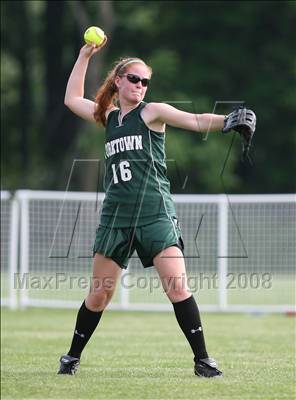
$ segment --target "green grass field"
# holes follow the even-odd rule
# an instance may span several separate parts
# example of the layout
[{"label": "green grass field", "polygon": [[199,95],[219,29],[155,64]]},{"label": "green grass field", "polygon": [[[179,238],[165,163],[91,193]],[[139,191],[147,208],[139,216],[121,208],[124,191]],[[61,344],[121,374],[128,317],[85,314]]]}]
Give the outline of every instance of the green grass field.
[{"label": "green grass field", "polygon": [[85,350],[78,373],[74,376],[62,376],[57,374],[59,356],[68,349],[76,316],[76,310],[31,309],[13,312],[2,308],[2,399],[202,399],[211,400],[222,399],[295,399],[295,318],[282,315],[203,314],[203,323],[210,355],[215,357],[224,373],[224,378],[211,380],[198,378],[193,375],[193,362],[190,348],[178,327],[173,313],[105,312],[100,325]]}]

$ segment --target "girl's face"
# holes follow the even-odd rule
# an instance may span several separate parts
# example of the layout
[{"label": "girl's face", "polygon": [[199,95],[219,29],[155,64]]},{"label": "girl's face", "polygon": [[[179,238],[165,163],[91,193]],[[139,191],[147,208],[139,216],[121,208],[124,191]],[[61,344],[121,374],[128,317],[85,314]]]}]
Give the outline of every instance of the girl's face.
[{"label": "girl's face", "polygon": [[[145,79],[150,79],[151,75],[149,69],[145,65],[138,63],[134,63],[126,67],[128,68],[126,70],[123,77],[116,76],[115,82],[118,88],[119,92],[119,96],[120,100],[129,103],[136,104],[140,102],[144,99],[148,86],[145,86]],[[144,83],[136,78],[144,79]],[[135,81],[138,80],[138,82]]]}]

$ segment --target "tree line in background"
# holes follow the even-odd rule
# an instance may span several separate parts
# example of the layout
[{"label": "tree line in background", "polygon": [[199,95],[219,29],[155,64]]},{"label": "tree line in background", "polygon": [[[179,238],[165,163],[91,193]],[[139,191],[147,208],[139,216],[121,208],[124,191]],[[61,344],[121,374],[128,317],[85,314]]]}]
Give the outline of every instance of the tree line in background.
[{"label": "tree line in background", "polygon": [[137,56],[143,58],[153,69],[152,82],[145,101],[167,102],[182,110],[196,113],[211,112],[226,114],[232,110],[235,102],[243,101],[257,113],[257,129],[251,152],[252,164],[242,162],[239,136],[212,133],[204,135],[168,127],[166,139],[168,172],[174,193],[286,193],[295,191],[295,153],[296,67],[295,46],[296,2],[292,1],[198,1],[3,1],[1,5],[1,75],[2,189],[14,190],[20,188],[65,190],[73,160],[89,160],[75,162],[69,190],[101,190],[102,163],[90,160],[103,159],[104,136],[102,128],[80,120],[65,107],[63,101],[68,78],[83,41],[83,33],[88,26],[95,25],[104,29],[109,40],[102,52],[91,60],[86,81],[86,97],[93,98],[97,89],[116,60],[123,56]]}]

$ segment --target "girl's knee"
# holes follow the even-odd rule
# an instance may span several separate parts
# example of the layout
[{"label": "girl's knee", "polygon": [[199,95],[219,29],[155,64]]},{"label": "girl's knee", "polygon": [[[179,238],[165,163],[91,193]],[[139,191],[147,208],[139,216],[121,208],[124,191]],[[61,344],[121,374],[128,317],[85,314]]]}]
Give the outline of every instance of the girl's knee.
[{"label": "girl's knee", "polygon": [[86,303],[89,309],[93,311],[103,311],[107,306],[111,300],[112,296],[113,296],[114,290],[110,289],[105,289],[101,288],[99,289],[93,288],[89,294],[86,300]]},{"label": "girl's knee", "polygon": [[180,302],[188,298],[192,294],[186,290],[174,290],[166,293],[171,302],[173,303]]}]

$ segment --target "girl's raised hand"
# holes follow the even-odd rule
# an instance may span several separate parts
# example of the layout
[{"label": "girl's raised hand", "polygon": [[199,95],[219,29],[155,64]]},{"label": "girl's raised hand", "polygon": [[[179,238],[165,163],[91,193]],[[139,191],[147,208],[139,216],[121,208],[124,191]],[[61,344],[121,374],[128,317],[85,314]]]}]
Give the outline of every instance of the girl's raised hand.
[{"label": "girl's raised hand", "polygon": [[96,53],[100,51],[105,45],[107,41],[108,40],[106,34],[104,40],[101,45],[91,44],[85,44],[80,50],[80,55],[87,57],[85,58],[90,58]]}]

